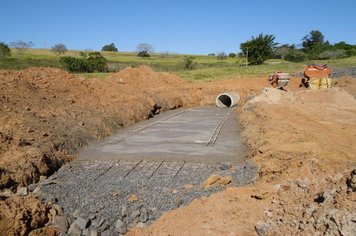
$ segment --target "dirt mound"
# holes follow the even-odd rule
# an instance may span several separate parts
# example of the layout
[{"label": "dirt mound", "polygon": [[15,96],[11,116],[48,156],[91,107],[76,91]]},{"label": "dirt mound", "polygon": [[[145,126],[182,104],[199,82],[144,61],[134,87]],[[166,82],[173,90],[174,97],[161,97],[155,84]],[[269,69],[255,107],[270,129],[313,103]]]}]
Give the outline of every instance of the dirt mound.
[{"label": "dirt mound", "polygon": [[294,104],[309,104],[314,103],[321,104],[326,103],[333,104],[354,105],[355,101],[354,97],[344,90],[339,88],[335,88],[324,90],[318,91],[304,90],[293,93],[290,93],[282,90],[267,88],[266,89],[249,101],[246,105],[252,104],[253,103],[264,102],[269,104],[274,105],[282,104],[286,102]]},{"label": "dirt mound", "polygon": [[0,231],[2,235],[28,235],[31,230],[38,228],[44,227],[48,220],[47,213],[48,215],[49,208],[41,203],[36,199],[34,197],[30,196],[23,198],[19,196],[14,196],[12,197],[0,202],[0,223]]},{"label": "dirt mound", "polygon": [[355,98],[356,98],[356,78],[348,77],[343,77],[345,78],[336,79],[331,82],[333,82],[333,86],[335,86],[339,87],[343,89],[349,93]]},{"label": "dirt mound", "polygon": [[[132,85],[136,87],[142,87],[144,86],[147,88],[157,88],[163,86],[172,85],[179,86],[180,84],[187,83],[183,79],[175,75],[168,73],[161,72],[157,72],[153,71],[150,67],[146,66],[141,66],[138,68],[133,68],[129,67],[124,69],[119,72],[112,74],[108,79],[112,79],[117,81],[123,84]],[[150,87],[146,87],[148,85]]]}]

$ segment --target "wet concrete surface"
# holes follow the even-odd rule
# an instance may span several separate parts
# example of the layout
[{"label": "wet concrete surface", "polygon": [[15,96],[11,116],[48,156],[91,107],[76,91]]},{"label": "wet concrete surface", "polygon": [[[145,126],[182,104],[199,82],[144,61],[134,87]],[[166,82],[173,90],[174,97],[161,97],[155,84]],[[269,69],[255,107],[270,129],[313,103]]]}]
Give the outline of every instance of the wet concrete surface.
[{"label": "wet concrete surface", "polygon": [[[164,212],[190,203],[193,199],[212,194],[226,187],[216,184],[209,188],[203,188],[204,182],[210,175],[230,176],[232,181],[229,186],[240,186],[254,182],[256,175],[257,167],[245,157],[246,149],[239,134],[240,128],[234,109],[226,109],[211,107],[202,107],[185,110],[172,111],[136,125],[113,136],[99,143],[90,146],[80,154],[79,159],[65,165],[47,180],[48,184],[41,185],[41,191],[46,197],[53,196],[63,208],[70,224],[75,224],[75,217],[81,216],[89,221],[87,228],[100,232],[104,235],[115,235],[116,227],[118,221],[127,228],[133,227],[139,224],[148,225],[160,217]],[[137,197],[137,201],[129,201],[133,193]]]},{"label": "wet concrete surface", "polygon": [[186,110],[181,110],[159,115],[153,119],[138,124],[86,149],[79,154],[79,160],[152,160],[209,162],[240,161],[244,159],[247,151],[240,135],[240,125],[236,118],[233,108],[200,107]]}]

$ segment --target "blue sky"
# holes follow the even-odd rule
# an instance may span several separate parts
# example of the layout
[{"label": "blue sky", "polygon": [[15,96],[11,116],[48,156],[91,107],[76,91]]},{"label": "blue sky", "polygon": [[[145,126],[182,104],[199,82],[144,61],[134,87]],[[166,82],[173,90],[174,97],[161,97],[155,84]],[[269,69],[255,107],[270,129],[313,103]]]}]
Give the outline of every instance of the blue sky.
[{"label": "blue sky", "polygon": [[137,43],[148,43],[152,45],[157,53],[167,51],[177,53],[206,54],[223,51],[227,53],[239,51],[239,45],[253,36],[262,33],[275,35],[278,43],[300,44],[301,38],[313,30],[320,30],[331,43],[345,41],[350,44],[356,44],[356,0],[315,0],[311,1],[303,0],[288,1],[276,0],[234,0],[179,0],[175,1],[163,0],[128,0],[124,1],[104,0],[99,1],[83,0],[2,0],[0,19],[0,40],[9,43],[17,40],[32,41],[36,48],[50,47],[57,43],[63,43],[70,49],[86,50],[84,49],[100,50],[102,46],[114,42],[120,51],[135,51]]}]

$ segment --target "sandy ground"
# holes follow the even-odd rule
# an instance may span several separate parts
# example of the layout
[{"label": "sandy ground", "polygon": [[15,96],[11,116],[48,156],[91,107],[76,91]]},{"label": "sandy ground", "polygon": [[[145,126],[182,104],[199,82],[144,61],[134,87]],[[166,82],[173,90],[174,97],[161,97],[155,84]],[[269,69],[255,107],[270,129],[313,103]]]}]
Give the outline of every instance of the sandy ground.
[{"label": "sandy ground", "polygon": [[169,73],[156,73],[146,66],[135,69],[126,69],[103,81],[99,79],[82,79],[58,69],[36,68],[20,71],[0,71],[0,189],[2,193],[0,203],[0,231],[8,235],[56,235],[55,229],[43,226],[51,221],[54,206],[50,203],[42,204],[31,195],[23,197],[12,194],[20,186],[27,186],[50,175],[66,162],[71,160],[80,148],[90,141],[107,136],[121,128],[147,118],[154,104],[160,104],[163,110],[214,103],[215,97],[219,92],[234,91],[240,93],[242,107],[237,115],[242,121],[246,141],[251,148],[251,158],[260,166],[259,179],[255,185],[241,188],[231,188],[207,198],[197,199],[189,205],[167,213],[155,223],[147,228],[130,230],[129,235],[259,235],[278,234],[282,235],[319,234],[342,235],[355,234],[355,195],[356,175],[350,172],[355,169],[356,151],[356,80],[349,78],[339,79],[336,84],[339,88],[323,91],[308,91],[298,88],[299,80],[294,78],[288,87],[288,92],[273,90],[260,93],[268,84],[266,78],[245,79],[196,83],[187,82]]}]

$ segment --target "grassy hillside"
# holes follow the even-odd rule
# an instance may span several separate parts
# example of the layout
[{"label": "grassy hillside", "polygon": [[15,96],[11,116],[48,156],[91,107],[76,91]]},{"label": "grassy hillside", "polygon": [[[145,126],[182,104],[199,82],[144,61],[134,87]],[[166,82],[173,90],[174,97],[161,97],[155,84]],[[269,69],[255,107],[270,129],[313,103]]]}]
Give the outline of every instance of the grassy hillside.
[{"label": "grassy hillside", "polygon": [[[143,58],[137,57],[136,53],[126,52],[101,52],[104,57],[108,60],[109,69],[114,72],[129,66],[136,67],[140,65],[147,65],[158,71],[167,71],[172,72],[188,80],[201,80],[228,79],[255,76],[266,76],[270,73],[277,71],[292,73],[302,72],[305,65],[310,63],[323,64],[327,64],[333,67],[347,67],[356,65],[356,56],[351,58],[312,61],[301,63],[295,63],[274,59],[266,61],[263,65],[246,67],[243,58],[228,58],[225,60],[218,60],[215,56],[197,55],[165,54],[153,54],[148,58]],[[62,66],[59,62],[59,57],[54,55],[49,49],[27,49],[24,54],[19,54],[13,49],[11,58],[0,61],[0,68],[7,69],[22,69],[35,66],[54,67],[62,68]],[[184,58],[191,55],[195,64],[193,70],[184,70]],[[107,73],[94,73],[92,74],[83,74],[86,78],[97,77],[106,78]],[[65,53],[65,56],[70,56],[79,57],[81,51],[70,50]],[[88,54],[91,51],[83,51]]]}]

